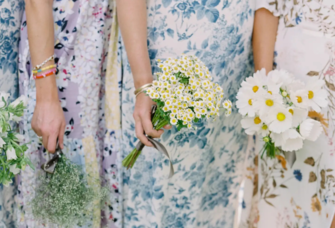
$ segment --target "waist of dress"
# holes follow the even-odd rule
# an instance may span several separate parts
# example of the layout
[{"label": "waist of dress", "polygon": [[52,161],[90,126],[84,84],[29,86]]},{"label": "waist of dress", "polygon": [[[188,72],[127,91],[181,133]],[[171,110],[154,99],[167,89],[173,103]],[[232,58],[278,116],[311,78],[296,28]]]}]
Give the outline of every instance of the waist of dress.
[{"label": "waist of dress", "polygon": [[320,31],[320,26],[317,24],[306,22],[304,22],[299,26],[301,30],[302,33],[306,35],[317,37],[319,37],[327,39],[335,40],[335,29],[332,29],[332,30],[328,32]]}]

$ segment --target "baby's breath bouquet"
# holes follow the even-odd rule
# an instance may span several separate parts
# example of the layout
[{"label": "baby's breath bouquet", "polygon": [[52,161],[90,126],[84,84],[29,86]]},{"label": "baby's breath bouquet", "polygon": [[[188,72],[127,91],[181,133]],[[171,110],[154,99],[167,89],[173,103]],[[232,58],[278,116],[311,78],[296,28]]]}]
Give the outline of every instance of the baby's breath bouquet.
[{"label": "baby's breath bouquet", "polygon": [[[158,65],[161,71],[155,74],[157,79],[153,81],[152,86],[144,92],[157,104],[157,108],[152,118],[152,122],[155,129],[158,130],[168,124],[173,125],[179,130],[185,128],[192,129],[194,124],[204,118],[214,118],[218,116],[220,109],[224,109],[226,116],[231,115],[232,103],[228,100],[222,102],[224,96],[223,89],[216,83],[212,82],[212,78],[208,69],[204,63],[194,56],[183,55],[181,58],[169,58],[163,62],[159,61]],[[140,143],[123,161],[123,167],[132,168],[141,151],[145,146]]]},{"label": "baby's breath bouquet", "polygon": [[321,112],[322,108],[326,107],[328,102],[326,90],[323,88],[325,84],[323,80],[313,77],[309,78],[306,83],[297,79],[295,76],[283,70],[275,70],[266,75],[265,69],[257,72],[251,77],[247,78],[243,83],[237,95],[237,106],[240,112],[243,116],[241,123],[247,134],[250,135],[257,134],[263,136],[264,146],[262,153],[273,159],[279,152],[294,152],[301,149],[305,140],[316,141],[322,133],[328,126]]},{"label": "baby's breath bouquet", "polygon": [[102,199],[107,195],[108,191],[106,188],[100,188],[100,180],[95,180],[94,187],[88,185],[86,174],[83,171],[83,167],[73,163],[62,154],[55,156],[59,156],[57,164],[53,174],[47,174],[46,178],[41,178],[40,183],[36,191],[35,197],[32,201],[32,212],[35,218],[42,223],[55,224],[61,227],[70,227],[86,225],[92,218],[94,208],[99,207]]},{"label": "baby's breath bouquet", "polygon": [[23,115],[26,104],[26,100],[23,96],[11,103],[8,102],[9,95],[8,93],[0,92],[0,149],[1,153],[0,160],[0,183],[7,186],[11,183],[13,178],[21,171],[19,170],[24,170],[27,165],[31,166],[33,168],[32,164],[29,159],[25,156],[25,152],[27,148],[26,144],[23,144],[24,138],[22,135],[18,134],[16,130],[12,127],[14,123],[20,121],[20,119]]}]

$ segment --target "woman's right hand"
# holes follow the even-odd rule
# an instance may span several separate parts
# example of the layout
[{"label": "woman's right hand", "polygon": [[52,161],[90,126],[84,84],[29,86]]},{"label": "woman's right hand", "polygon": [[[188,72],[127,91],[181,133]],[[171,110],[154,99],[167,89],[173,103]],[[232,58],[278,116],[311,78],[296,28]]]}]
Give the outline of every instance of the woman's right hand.
[{"label": "woman's right hand", "polygon": [[64,132],[66,124],[64,115],[58,96],[57,88],[55,79],[54,75],[46,78],[36,80],[36,104],[31,124],[32,128],[38,136],[42,137],[43,145],[48,152],[54,153],[56,149],[57,141],[61,149],[63,149]]},{"label": "woman's right hand", "polygon": [[[150,97],[143,93],[142,93],[137,96],[133,115],[135,122],[135,130],[137,138],[144,144],[147,146],[151,147],[153,146],[149,141],[145,135],[145,134],[152,137],[153,138],[158,138],[165,132],[162,130],[155,130],[151,121],[151,114],[152,106],[155,104]],[[172,127],[168,126],[163,127],[166,129],[170,129]]]}]

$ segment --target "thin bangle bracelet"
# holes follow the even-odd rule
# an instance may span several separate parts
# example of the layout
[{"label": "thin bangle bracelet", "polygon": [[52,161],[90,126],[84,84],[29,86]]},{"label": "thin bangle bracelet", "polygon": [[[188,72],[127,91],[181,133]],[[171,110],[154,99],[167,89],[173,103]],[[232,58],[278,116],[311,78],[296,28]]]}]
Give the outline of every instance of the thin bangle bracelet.
[{"label": "thin bangle bracelet", "polygon": [[142,86],[135,90],[134,95],[136,96],[140,93],[144,91],[146,89],[150,87],[152,87],[152,83],[147,83],[149,84],[146,84]]},{"label": "thin bangle bracelet", "polygon": [[42,67],[48,62],[54,60],[55,55],[53,55],[51,56],[44,61],[44,62],[40,64],[35,66],[33,69],[33,71],[41,69],[41,67]]}]

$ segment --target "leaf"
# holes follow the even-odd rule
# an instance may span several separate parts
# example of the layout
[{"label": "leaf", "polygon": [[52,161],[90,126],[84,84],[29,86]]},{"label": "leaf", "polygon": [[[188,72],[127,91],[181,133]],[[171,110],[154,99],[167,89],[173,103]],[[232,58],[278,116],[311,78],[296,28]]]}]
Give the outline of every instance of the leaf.
[{"label": "leaf", "polygon": [[325,80],[327,88],[328,88],[333,91],[335,91],[335,85],[331,83],[326,80]]},{"label": "leaf", "polygon": [[332,169],[327,169],[326,171],[328,172],[332,172],[334,170]]},{"label": "leaf", "polygon": [[168,30],[167,28],[167,32],[168,36],[170,36],[172,39],[174,36],[174,30],[173,30],[169,28]]},{"label": "leaf", "polygon": [[169,6],[171,4],[172,0],[162,0],[163,5],[165,8]]},{"label": "leaf", "polygon": [[212,9],[207,9],[205,13],[205,14],[207,18],[210,22],[215,23],[219,17],[219,15],[220,15],[218,10],[214,8]]},{"label": "leaf", "polygon": [[197,20],[201,20],[205,15],[205,8],[202,6],[201,5],[197,11]]},{"label": "leaf", "polygon": [[275,198],[279,195],[273,194],[270,195],[265,198]]},{"label": "leaf", "polygon": [[271,206],[274,207],[274,205],[265,199],[265,202]]},{"label": "leaf", "polygon": [[209,7],[216,7],[220,2],[220,0],[209,0],[206,2],[206,6]]},{"label": "leaf", "polygon": [[313,157],[309,157],[303,162],[306,164],[313,166],[315,165],[315,161]]},{"label": "leaf", "polygon": [[201,45],[202,49],[206,49],[208,46],[208,39],[205,39],[202,43]]},{"label": "leaf", "polygon": [[275,189],[277,185],[275,179],[273,177],[273,183],[272,184]]},{"label": "leaf", "polygon": [[317,179],[317,177],[315,173],[311,171],[309,175],[309,183],[315,182]]},{"label": "leaf", "polygon": [[309,76],[318,76],[319,74],[319,72],[315,71],[310,71],[306,74]]},{"label": "leaf", "polygon": [[287,188],[287,186],[282,184],[279,186],[282,188]]}]

